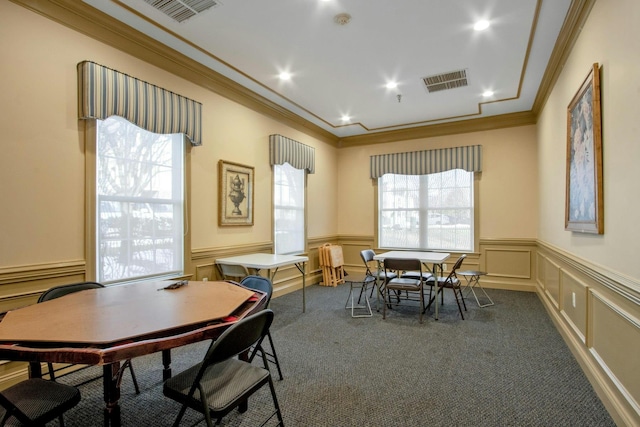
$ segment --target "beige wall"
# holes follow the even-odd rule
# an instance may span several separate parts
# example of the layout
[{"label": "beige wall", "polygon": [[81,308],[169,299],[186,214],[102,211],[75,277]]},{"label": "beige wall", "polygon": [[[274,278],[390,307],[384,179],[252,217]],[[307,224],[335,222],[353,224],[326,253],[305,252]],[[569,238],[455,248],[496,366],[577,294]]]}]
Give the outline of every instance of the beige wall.
[{"label": "beige wall", "polygon": [[[598,0],[535,126],[527,126],[383,144],[336,148],[301,128],[260,113],[9,2],[0,2],[0,128],[3,132],[0,161],[0,296],[0,311],[33,302],[41,291],[52,285],[85,279],[85,161],[82,125],[77,119],[76,64],[84,60],[95,61],[202,102],[204,146],[191,149],[191,268],[196,278],[212,277],[215,258],[229,253],[271,249],[271,174],[267,159],[268,135],[277,132],[316,148],[316,173],[308,178],[308,232],[311,261],[307,283],[318,282],[317,247],[328,241],[342,243],[349,268],[359,266],[358,251],[374,244],[375,224],[374,186],[369,177],[369,155],[476,144],[483,145],[483,171],[478,180],[478,253],[470,254],[464,265],[491,270],[484,283],[488,287],[537,291],[548,312],[619,425],[640,425],[639,359],[637,354],[640,331],[640,265],[635,259],[640,249],[637,188],[638,183],[640,88],[635,78],[640,74],[640,36],[638,28],[640,5],[636,0]],[[605,219],[605,235],[595,236],[564,231],[566,107],[594,61],[602,64]],[[217,227],[217,162],[222,159],[256,167],[255,226],[239,228]],[[299,274],[294,269],[277,273],[283,287],[299,288]],[[0,383],[25,375],[9,364],[0,366]]]},{"label": "beige wall", "polygon": [[479,176],[478,194],[479,204],[478,208],[479,226],[478,234],[480,238],[537,238],[537,170],[536,129],[534,125],[512,128],[391,143],[339,149],[339,174],[340,190],[338,194],[338,203],[341,214],[338,221],[339,234],[356,235],[373,235],[376,208],[374,200],[376,188],[370,177],[369,156],[386,153],[415,151],[469,145],[483,145],[483,171]]},{"label": "beige wall", "polygon": [[[271,170],[268,159],[268,136],[276,132],[316,148],[316,173],[308,177],[309,237],[335,235],[337,231],[337,212],[335,195],[337,191],[337,148],[325,143],[200,87],[8,2],[0,2],[0,53],[2,108],[0,123],[3,133],[0,161],[0,195],[4,208],[0,210],[1,235],[0,268],[61,262],[84,259],[84,193],[85,189],[83,123],[77,119],[76,63],[89,59],[203,103],[203,146],[191,149],[191,220],[192,250],[271,242]],[[217,224],[217,163],[221,159],[255,167],[255,226],[220,228]]]},{"label": "beige wall", "polygon": [[[540,214],[539,238],[597,264],[636,279],[640,278],[640,263],[636,262],[640,249],[640,224],[638,217],[640,202],[638,187],[640,172],[638,165],[640,158],[640,85],[637,80],[640,73],[640,31],[638,25],[640,17],[640,3],[634,0],[598,0],[595,5],[549,98],[539,120]],[[600,236],[564,231],[566,156],[566,108],[587,75],[593,63],[601,64],[601,82],[603,130],[604,235]]]},{"label": "beige wall", "polygon": [[[637,219],[640,206],[638,195],[640,144],[639,138],[640,88],[637,78],[640,73],[640,3],[636,0],[597,0],[550,95],[538,121],[539,195],[539,217],[537,273],[538,291],[542,301],[618,425],[640,426],[640,264],[637,259],[640,252],[640,223]],[[566,159],[566,127],[567,107],[594,63],[601,65],[601,82],[604,203],[604,236],[564,231]]]}]

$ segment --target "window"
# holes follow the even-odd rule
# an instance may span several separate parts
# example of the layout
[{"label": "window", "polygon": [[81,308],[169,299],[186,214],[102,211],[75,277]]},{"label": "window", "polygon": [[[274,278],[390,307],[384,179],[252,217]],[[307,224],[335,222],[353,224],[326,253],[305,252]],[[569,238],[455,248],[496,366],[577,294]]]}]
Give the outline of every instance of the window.
[{"label": "window", "polygon": [[96,152],[96,273],[98,282],[109,283],[179,275],[183,274],[184,216],[184,134],[154,134],[138,127],[120,117],[113,116],[105,120],[96,120],[97,141]]},{"label": "window", "polygon": [[420,249],[462,251],[472,251],[474,247],[474,197],[473,193],[474,173],[457,169],[426,175],[408,175],[386,174],[378,179],[378,232],[379,246],[387,248]]},{"label": "window", "polygon": [[274,164],[274,245],[276,254],[291,254],[305,252],[305,213],[304,209],[305,173],[304,169],[296,169],[288,163],[280,165]]}]

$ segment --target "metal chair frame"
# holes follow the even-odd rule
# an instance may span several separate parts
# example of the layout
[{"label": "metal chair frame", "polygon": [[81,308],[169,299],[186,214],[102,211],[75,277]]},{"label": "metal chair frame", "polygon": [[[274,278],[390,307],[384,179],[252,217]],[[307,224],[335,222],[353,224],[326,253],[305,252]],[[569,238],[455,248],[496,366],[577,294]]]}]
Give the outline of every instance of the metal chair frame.
[{"label": "metal chair frame", "polygon": [[268,383],[275,409],[262,424],[263,426],[276,415],[280,426],[284,426],[282,415],[277,398],[274,385],[265,354],[262,352],[264,368],[253,365],[249,361],[242,360],[241,356],[254,348],[253,353],[248,360],[259,350],[273,320],[273,310],[265,309],[243,319],[228,328],[222,335],[212,342],[202,362],[180,373],[165,381],[163,389],[164,395],[183,404],[173,425],[177,427],[188,408],[203,413],[208,427],[213,427],[212,418],[216,418],[216,424],[220,424],[222,418],[237,407],[244,413],[248,398]]},{"label": "metal chair frame", "polygon": [[[444,304],[444,288],[452,289],[455,297],[462,320],[464,320],[464,315],[462,309],[463,305],[466,312],[467,310],[466,305],[461,287],[461,283],[455,272],[461,267],[461,266],[467,255],[463,253],[454,264],[450,272],[446,278],[438,277],[438,291],[441,295],[441,303]],[[462,301],[462,306],[460,305],[460,298]]]},{"label": "metal chair frame", "polygon": [[[267,293],[266,309],[267,307],[268,309],[273,292],[273,286],[271,280],[262,276],[254,275],[248,275],[239,283],[242,285],[250,289],[262,291]],[[265,349],[263,345],[259,350],[264,351],[265,356],[270,363],[275,364],[279,375],[279,380],[283,380],[283,376],[280,364],[277,355],[271,334],[269,329],[266,335],[266,340],[269,344],[270,350]]]},{"label": "metal chair frame", "polygon": [[[397,277],[392,279],[387,282],[384,290],[383,319],[386,318],[387,307],[391,308],[394,305],[399,305],[401,298],[407,300],[418,301],[420,305],[419,310],[419,321],[423,324],[423,315],[427,308],[425,304],[424,287],[427,282],[422,274],[422,263],[417,259],[406,259],[386,258],[383,263],[384,264],[385,274],[393,272],[400,274],[404,271],[418,271],[420,274],[415,278]],[[390,291],[394,291],[396,296],[397,302],[392,304]],[[400,296],[403,290],[406,293],[404,297]],[[431,286],[428,299],[431,300]],[[417,293],[417,297],[411,296]]]}]

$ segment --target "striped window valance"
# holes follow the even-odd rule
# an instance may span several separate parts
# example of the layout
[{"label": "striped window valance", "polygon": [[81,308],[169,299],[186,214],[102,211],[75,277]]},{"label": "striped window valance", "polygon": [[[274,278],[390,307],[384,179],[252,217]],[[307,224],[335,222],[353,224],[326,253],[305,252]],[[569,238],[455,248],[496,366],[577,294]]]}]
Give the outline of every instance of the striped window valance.
[{"label": "striped window valance", "polygon": [[274,134],[269,136],[270,148],[270,165],[288,163],[295,168],[307,170],[312,175],[315,171],[315,149],[311,147],[281,135]]},{"label": "striped window valance", "polygon": [[181,133],[185,134],[193,145],[201,145],[201,124],[202,104],[159,87],[117,71],[89,61],[84,61],[78,64],[79,106],[79,119],[99,119],[103,120],[114,115],[121,116],[139,127],[154,133],[164,134]]},{"label": "striped window valance", "polygon": [[469,172],[482,172],[482,145],[470,146],[438,149],[412,152],[386,154],[370,156],[370,177],[375,180],[387,173],[406,175],[424,175],[443,172],[448,170],[457,169],[463,169]]}]

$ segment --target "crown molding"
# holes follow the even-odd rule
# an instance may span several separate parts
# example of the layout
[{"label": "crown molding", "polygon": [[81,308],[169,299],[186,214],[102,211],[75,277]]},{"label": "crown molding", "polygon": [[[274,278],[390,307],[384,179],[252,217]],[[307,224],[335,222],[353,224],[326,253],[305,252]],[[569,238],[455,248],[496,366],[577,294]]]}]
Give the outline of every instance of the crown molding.
[{"label": "crown molding", "polygon": [[13,2],[56,22],[180,77],[266,116],[270,117],[332,145],[336,146],[338,138],[329,132],[224,76],[212,70],[198,62],[81,1],[75,0],[51,0],[47,1],[29,0],[10,0]]},{"label": "crown molding", "polygon": [[362,135],[347,137],[340,140],[339,146],[342,147],[383,143],[394,142],[406,140],[418,139],[457,134],[476,132],[536,124],[536,116],[531,112],[521,112],[454,122],[450,122],[426,126]]},{"label": "crown molding", "polygon": [[262,96],[134,29],[81,1],[75,0],[10,0],[13,2],[76,31],[106,44],[240,104],[250,109],[294,128],[338,148],[424,138],[490,130],[534,124],[545,103],[596,0],[573,0],[548,64],[531,111],[474,119],[427,125],[410,128],[383,131],[341,138]]},{"label": "crown molding", "polygon": [[573,0],[570,6],[566,17],[549,60],[536,97],[533,104],[532,110],[538,118],[553,88],[559,77],[573,47],[596,0]]}]

